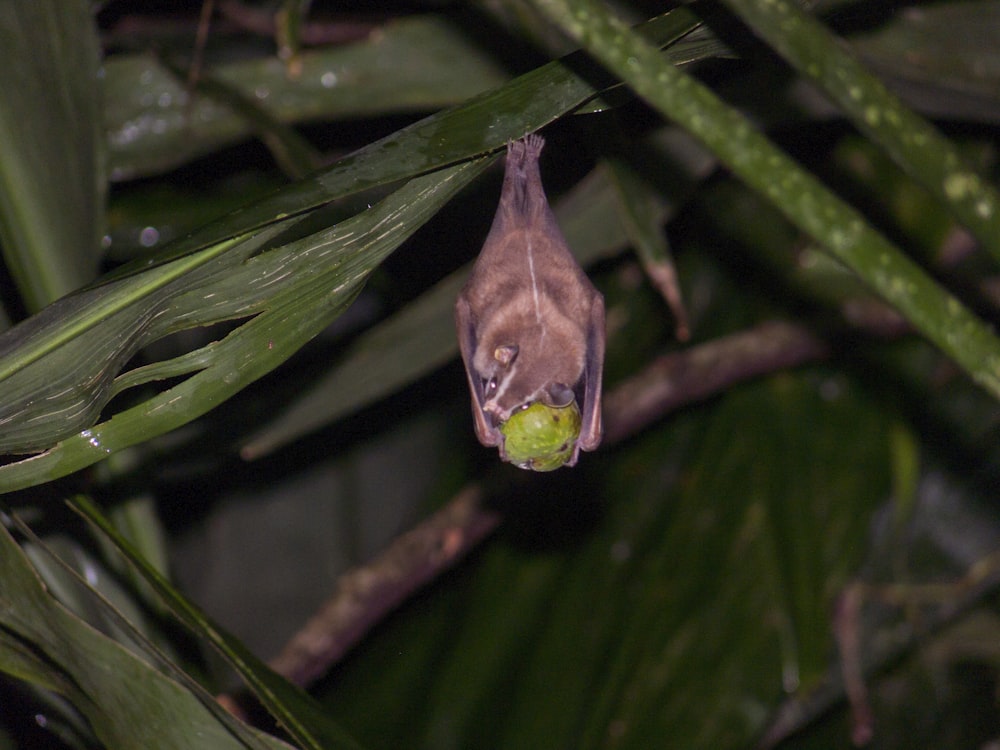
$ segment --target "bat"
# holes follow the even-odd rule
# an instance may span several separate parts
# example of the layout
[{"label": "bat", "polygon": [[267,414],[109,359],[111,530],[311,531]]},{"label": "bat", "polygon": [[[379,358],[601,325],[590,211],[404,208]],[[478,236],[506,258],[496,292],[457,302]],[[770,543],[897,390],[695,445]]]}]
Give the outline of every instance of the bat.
[{"label": "bat", "polygon": [[456,301],[455,312],[457,335],[470,389],[476,435],[483,446],[499,448],[501,459],[508,460],[503,427],[512,415],[540,403],[556,410],[573,405],[580,413],[579,435],[572,446],[564,444],[566,459],[556,465],[575,465],[580,450],[593,451],[602,439],[602,378],[606,336],[604,300],[572,256],[546,198],[540,175],[539,157],[545,142],[541,136],[534,134],[508,143],[502,192],[493,223],[470,277]]}]

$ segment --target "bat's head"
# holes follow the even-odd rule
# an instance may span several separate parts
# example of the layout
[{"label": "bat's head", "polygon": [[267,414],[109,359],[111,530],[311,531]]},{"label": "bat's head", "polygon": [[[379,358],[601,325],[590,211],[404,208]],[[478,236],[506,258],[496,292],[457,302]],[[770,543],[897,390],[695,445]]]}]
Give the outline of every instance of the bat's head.
[{"label": "bat's head", "polygon": [[521,336],[519,344],[503,344],[493,347],[491,358],[477,367],[483,386],[483,412],[500,439],[501,458],[522,468],[537,471],[550,471],[565,465],[574,466],[579,450],[577,443],[581,428],[581,417],[574,389],[562,382],[550,379],[567,371],[565,367],[559,368],[561,357],[533,357],[537,343],[532,336]]},{"label": "bat's head", "polygon": [[493,347],[487,360],[476,368],[483,380],[483,410],[497,426],[507,421],[513,412],[535,403],[541,403],[551,407],[562,408],[574,403],[576,398],[573,388],[566,381],[574,383],[578,380],[582,364],[571,363],[568,367],[550,352],[546,357],[532,356],[535,342],[522,336],[520,344],[506,343]]}]

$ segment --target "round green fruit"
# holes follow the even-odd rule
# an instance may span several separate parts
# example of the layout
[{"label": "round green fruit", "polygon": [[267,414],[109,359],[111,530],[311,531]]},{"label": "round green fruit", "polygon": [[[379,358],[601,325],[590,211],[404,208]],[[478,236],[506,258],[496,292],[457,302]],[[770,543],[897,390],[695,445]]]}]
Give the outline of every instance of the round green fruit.
[{"label": "round green fruit", "polygon": [[535,402],[512,413],[509,419],[499,427],[505,439],[506,460],[522,468],[537,471],[551,471],[564,465],[574,454],[574,447],[581,430],[581,416],[575,401],[564,407],[553,407],[540,402]]}]

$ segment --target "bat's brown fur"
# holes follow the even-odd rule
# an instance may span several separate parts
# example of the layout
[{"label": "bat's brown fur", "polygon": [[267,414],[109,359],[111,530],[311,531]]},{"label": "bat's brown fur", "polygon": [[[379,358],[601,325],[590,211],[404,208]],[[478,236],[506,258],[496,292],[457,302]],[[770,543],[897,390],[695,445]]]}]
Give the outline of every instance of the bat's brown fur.
[{"label": "bat's brown fur", "polygon": [[[515,409],[539,400],[552,406],[565,406],[573,396],[581,400],[582,426],[576,449],[593,450],[601,441],[601,384],[605,340],[604,301],[571,254],[549,206],[541,183],[538,160],[545,141],[538,135],[508,144],[505,175],[499,205],[490,231],[470,278],[456,302],[456,320],[460,346],[470,384],[477,437],[486,446],[499,446],[503,456],[503,436],[498,427]],[[575,450],[568,466],[577,462]]]}]

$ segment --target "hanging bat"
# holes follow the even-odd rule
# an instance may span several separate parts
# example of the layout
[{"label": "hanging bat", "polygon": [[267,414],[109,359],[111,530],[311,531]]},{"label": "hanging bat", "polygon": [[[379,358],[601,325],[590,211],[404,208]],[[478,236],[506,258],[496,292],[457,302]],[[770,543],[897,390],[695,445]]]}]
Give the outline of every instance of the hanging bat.
[{"label": "hanging bat", "polygon": [[470,278],[457,299],[455,311],[457,333],[471,393],[475,431],[480,442],[487,447],[499,446],[500,457],[526,468],[545,470],[576,464],[579,450],[593,451],[602,439],[601,390],[605,340],[605,302],[571,254],[546,199],[539,172],[539,157],[545,139],[534,134],[508,144],[502,193],[492,226]]}]

